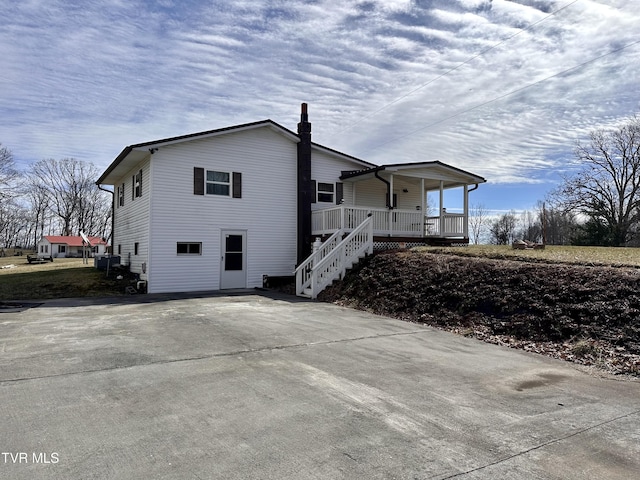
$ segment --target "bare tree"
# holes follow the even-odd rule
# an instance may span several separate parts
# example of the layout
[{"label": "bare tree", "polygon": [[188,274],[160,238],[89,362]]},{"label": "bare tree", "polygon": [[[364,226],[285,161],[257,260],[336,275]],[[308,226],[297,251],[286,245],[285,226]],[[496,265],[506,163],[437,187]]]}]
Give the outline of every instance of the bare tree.
[{"label": "bare tree", "polygon": [[46,203],[47,207],[59,222],[59,233],[65,235],[78,234],[81,230],[91,235],[100,235],[104,233],[104,224],[109,222],[102,217],[110,218],[110,200],[107,193],[100,191],[94,182],[99,173],[97,169],[93,164],[73,159],[64,159],[59,161],[54,159],[44,159],[31,166],[31,188],[38,192],[32,199],[40,203]]},{"label": "bare tree", "polygon": [[428,193],[426,197],[426,202],[424,215],[428,217],[435,215],[436,208],[437,202],[435,198],[432,194]]},{"label": "bare tree", "polygon": [[49,198],[48,193],[44,188],[40,186],[37,180],[29,179],[26,183],[24,196],[28,210],[28,229],[29,233],[28,237],[27,245],[35,247],[41,236],[45,234],[45,226],[51,214],[49,208]]},{"label": "bare tree", "polygon": [[506,245],[513,242],[518,222],[515,212],[511,211],[502,215],[491,224],[490,227],[491,243],[499,245]]},{"label": "bare tree", "polygon": [[553,197],[564,211],[572,211],[581,213],[589,217],[592,223],[605,227],[608,233],[602,242],[614,246],[624,245],[631,241],[636,233],[640,216],[640,118],[636,116],[615,130],[597,130],[591,133],[589,145],[578,144],[575,153],[582,166],[581,170],[573,176],[565,177],[562,185],[553,193]]},{"label": "bare tree", "polygon": [[8,198],[0,202],[0,247],[8,247],[15,246],[18,239],[21,233],[25,228],[25,221],[26,213],[24,208],[18,204],[16,200],[12,198]]},{"label": "bare tree", "polygon": [[110,195],[98,188],[91,181],[91,185],[86,185],[86,194],[80,198],[78,214],[78,223],[77,227],[79,231],[90,232],[94,235],[108,239],[111,234],[111,216],[112,212]]},{"label": "bare tree", "polygon": [[489,212],[483,204],[475,204],[470,207],[469,224],[469,228],[471,236],[471,239],[474,244],[478,244],[483,233],[487,225],[489,217]]},{"label": "bare tree", "polygon": [[537,215],[535,211],[530,210],[526,210],[521,213],[520,220],[521,228],[517,236],[523,240],[537,243],[543,241],[542,221],[540,215]]},{"label": "bare tree", "polygon": [[578,225],[574,214],[570,211],[565,211],[561,209],[553,207],[547,207],[542,202],[538,206],[538,215],[541,223],[544,227],[545,242],[550,245],[567,245],[571,244],[573,239]]},{"label": "bare tree", "polygon": [[15,194],[16,182],[19,177],[19,173],[15,167],[15,163],[11,151],[4,147],[0,143],[0,200],[4,201]]}]

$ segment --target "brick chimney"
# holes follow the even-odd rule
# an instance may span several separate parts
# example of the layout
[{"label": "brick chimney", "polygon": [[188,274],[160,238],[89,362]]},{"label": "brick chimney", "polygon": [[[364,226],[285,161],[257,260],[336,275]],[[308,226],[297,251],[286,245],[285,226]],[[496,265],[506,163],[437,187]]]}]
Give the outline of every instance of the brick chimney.
[{"label": "brick chimney", "polygon": [[298,124],[298,134],[300,141],[297,146],[297,197],[298,201],[297,214],[297,263],[299,264],[310,255],[312,238],[311,206],[313,199],[313,195],[311,177],[311,124],[308,120],[307,103],[301,103],[301,118]]}]

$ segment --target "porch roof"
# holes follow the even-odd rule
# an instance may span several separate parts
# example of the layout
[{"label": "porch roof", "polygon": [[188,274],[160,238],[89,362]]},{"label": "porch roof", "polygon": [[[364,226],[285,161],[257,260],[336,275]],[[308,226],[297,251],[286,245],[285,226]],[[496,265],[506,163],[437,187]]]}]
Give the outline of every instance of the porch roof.
[{"label": "porch roof", "polygon": [[344,181],[349,181],[353,182],[357,181],[366,180],[377,176],[388,177],[395,174],[407,177],[436,181],[438,182],[443,181],[446,187],[450,188],[458,186],[485,183],[487,180],[480,176],[439,161],[431,161],[429,162],[392,164],[359,170],[349,171],[343,171],[340,179]]}]

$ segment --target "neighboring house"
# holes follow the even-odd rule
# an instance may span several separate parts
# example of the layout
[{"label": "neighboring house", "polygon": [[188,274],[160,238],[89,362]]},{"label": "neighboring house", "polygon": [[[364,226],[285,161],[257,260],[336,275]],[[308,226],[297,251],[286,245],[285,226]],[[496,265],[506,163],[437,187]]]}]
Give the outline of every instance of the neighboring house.
[{"label": "neighboring house", "polygon": [[[52,236],[48,235],[41,238],[37,245],[37,253],[39,257],[49,257],[53,258],[72,257],[83,257],[83,252],[84,244],[81,236]],[[108,246],[106,241],[99,237],[87,237],[89,241],[90,245],[86,245],[89,249],[89,256],[104,255]]]},{"label": "neighboring house", "polygon": [[[113,253],[146,283],[148,292],[198,291],[262,286],[266,277],[292,276],[294,269],[313,270],[304,260],[310,255],[314,238],[333,235],[331,245],[340,243],[336,239],[356,230],[358,226],[370,233],[361,235],[369,252],[373,241],[407,245],[444,242],[468,243],[468,193],[486,180],[481,177],[437,161],[379,166],[311,142],[311,125],[308,121],[307,104],[303,104],[297,134],[269,120],[132,145],[125,148],[95,183],[114,186]],[[448,214],[443,210],[427,217],[426,194],[437,191],[442,206],[444,190],[457,187],[464,200],[464,213]],[[309,290],[311,279],[300,288]],[[325,243],[321,257],[330,250]]]}]

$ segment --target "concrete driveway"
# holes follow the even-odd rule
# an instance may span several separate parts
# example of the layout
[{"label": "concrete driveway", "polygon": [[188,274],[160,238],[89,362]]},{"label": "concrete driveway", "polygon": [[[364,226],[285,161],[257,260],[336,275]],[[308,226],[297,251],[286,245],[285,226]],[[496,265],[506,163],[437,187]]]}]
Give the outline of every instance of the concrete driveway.
[{"label": "concrete driveway", "polygon": [[594,375],[558,361],[461,337],[413,324],[330,305],[252,291],[210,296],[144,296],[111,301],[54,301],[20,312],[0,313],[0,478],[23,479],[287,479],[450,479],[596,479],[628,479],[640,476],[640,382]]}]

